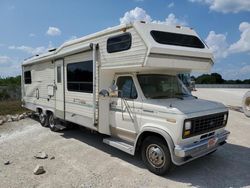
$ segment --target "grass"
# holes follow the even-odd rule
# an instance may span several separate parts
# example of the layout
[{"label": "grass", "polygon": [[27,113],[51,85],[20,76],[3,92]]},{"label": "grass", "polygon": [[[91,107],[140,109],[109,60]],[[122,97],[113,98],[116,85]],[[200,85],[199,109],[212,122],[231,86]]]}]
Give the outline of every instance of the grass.
[{"label": "grass", "polygon": [[19,114],[29,111],[26,109],[21,107],[21,101],[15,100],[17,101],[0,101],[0,115],[4,115],[11,114],[9,115]]}]

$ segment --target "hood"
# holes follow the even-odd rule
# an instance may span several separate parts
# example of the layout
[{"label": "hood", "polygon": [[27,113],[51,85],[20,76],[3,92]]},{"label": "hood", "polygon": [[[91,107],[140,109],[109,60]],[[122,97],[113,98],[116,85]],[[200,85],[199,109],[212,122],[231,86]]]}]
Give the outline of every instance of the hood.
[{"label": "hood", "polygon": [[193,99],[186,99],[182,100],[178,99],[151,99],[149,103],[156,105],[163,106],[169,108],[174,108],[179,113],[188,114],[201,112],[215,110],[225,110],[226,112],[226,107],[221,103],[216,102],[207,100],[199,99],[195,99],[191,98]]}]

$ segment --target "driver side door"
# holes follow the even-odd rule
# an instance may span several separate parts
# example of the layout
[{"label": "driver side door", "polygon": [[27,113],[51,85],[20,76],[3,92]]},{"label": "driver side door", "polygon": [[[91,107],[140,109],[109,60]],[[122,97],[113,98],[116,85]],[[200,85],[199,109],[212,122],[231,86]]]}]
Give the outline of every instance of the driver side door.
[{"label": "driver side door", "polygon": [[142,103],[138,95],[137,89],[133,78],[131,75],[126,75],[122,76],[118,76],[116,80],[116,84],[118,88],[118,97],[115,97],[111,98],[110,109],[110,128],[112,136],[120,138],[130,142],[134,142],[135,139],[139,130],[139,126],[140,114],[139,114]]}]

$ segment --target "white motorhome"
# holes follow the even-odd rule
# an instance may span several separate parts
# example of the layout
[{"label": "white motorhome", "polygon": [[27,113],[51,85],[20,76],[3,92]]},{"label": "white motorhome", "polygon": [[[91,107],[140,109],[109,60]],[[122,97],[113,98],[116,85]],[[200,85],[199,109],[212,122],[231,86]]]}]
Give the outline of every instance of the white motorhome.
[{"label": "white motorhome", "polygon": [[132,24],[121,25],[65,43],[57,49],[51,50],[47,53],[27,59],[22,65],[22,94],[23,106],[38,113],[42,126],[49,126],[52,131],[58,131],[59,122],[72,122],[93,130],[105,135],[103,142],[130,154],[134,156],[137,152],[141,153],[142,159],[149,170],[158,175],[166,174],[173,165],[181,165],[197,158],[214,152],[219,146],[224,144],[229,134],[225,129],[228,117],[228,110],[223,104],[199,99],[191,94],[176,75],[180,73],[189,73],[193,71],[209,71],[214,62],[211,52],[194,30],[186,27],[174,26],[141,22],[136,22]]}]

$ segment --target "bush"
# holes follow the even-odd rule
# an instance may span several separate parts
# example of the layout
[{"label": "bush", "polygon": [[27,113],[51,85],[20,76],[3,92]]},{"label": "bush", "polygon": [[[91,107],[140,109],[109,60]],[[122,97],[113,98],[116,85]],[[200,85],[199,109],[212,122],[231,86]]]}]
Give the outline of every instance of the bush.
[{"label": "bush", "polygon": [[10,99],[10,95],[8,93],[6,89],[2,90],[4,91],[0,91],[0,101],[6,100]]}]

